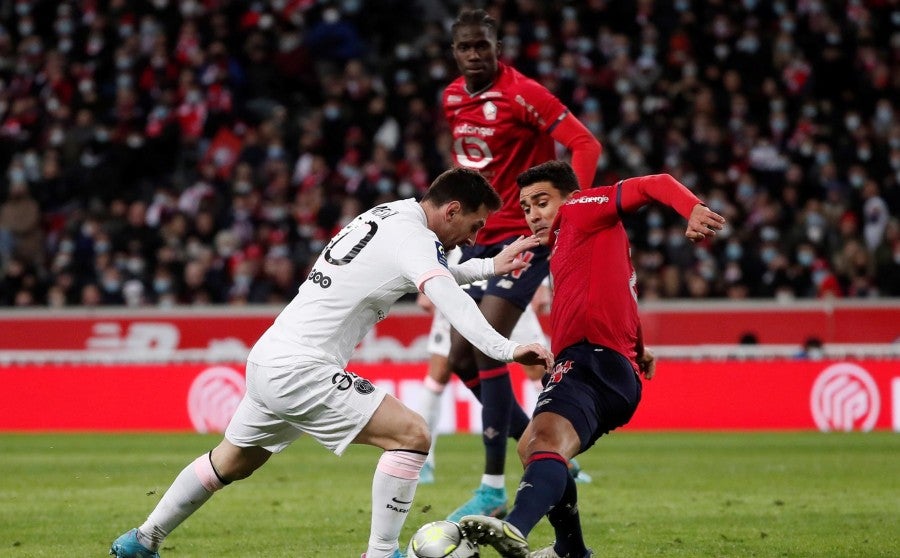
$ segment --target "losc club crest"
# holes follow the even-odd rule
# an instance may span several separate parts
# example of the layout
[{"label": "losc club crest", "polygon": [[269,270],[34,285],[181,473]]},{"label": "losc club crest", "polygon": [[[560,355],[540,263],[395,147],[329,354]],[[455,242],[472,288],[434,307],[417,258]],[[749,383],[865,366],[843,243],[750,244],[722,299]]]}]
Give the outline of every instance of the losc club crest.
[{"label": "losc club crest", "polygon": [[188,393],[188,410],[190,419],[196,431],[201,433],[218,432],[224,432],[240,401],[245,391],[245,380],[243,376],[232,368],[221,366],[205,369],[193,382]]},{"label": "losc club crest", "polygon": [[827,368],[818,376],[812,388],[810,403],[811,411],[817,427],[822,431],[871,431],[874,427],[880,411],[880,396],[877,386],[869,373],[860,366],[849,363],[838,363]]}]

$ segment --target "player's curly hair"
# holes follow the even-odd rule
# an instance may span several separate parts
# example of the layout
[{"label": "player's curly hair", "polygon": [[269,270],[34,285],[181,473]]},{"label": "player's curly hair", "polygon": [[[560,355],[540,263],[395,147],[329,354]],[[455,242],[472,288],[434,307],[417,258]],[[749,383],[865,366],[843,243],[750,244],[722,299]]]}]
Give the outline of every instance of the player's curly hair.
[{"label": "player's curly hair", "polygon": [[457,29],[464,26],[483,26],[490,29],[496,38],[498,32],[497,21],[483,9],[475,9],[473,10],[465,10],[460,12],[457,18],[451,26],[451,36],[455,37]]},{"label": "player's curly hair", "polygon": [[564,193],[570,193],[579,190],[579,183],[576,175],[570,164],[564,161],[556,160],[552,160],[532,167],[523,172],[517,176],[516,182],[520,189],[539,182],[550,182],[559,190]]},{"label": "player's curly hair", "polygon": [[502,201],[499,195],[486,179],[477,171],[461,167],[457,167],[444,172],[435,179],[422,197],[422,201],[427,201],[437,206],[453,201],[459,201],[465,213],[477,211],[483,204],[489,211],[495,211],[501,207]]}]

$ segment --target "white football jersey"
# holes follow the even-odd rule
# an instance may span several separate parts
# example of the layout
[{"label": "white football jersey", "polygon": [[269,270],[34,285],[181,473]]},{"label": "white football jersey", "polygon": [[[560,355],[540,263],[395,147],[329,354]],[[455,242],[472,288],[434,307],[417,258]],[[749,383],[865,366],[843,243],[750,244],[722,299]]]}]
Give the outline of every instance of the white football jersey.
[{"label": "white football jersey", "polygon": [[415,200],[407,199],[378,206],[360,215],[340,231],[325,248],[296,295],[252,348],[247,360],[264,366],[288,366],[299,357],[305,360],[311,358],[345,367],[357,345],[377,322],[385,318],[393,303],[404,294],[417,291],[427,279],[440,275],[452,276],[448,269],[443,247],[434,232],[427,228],[425,212]]}]

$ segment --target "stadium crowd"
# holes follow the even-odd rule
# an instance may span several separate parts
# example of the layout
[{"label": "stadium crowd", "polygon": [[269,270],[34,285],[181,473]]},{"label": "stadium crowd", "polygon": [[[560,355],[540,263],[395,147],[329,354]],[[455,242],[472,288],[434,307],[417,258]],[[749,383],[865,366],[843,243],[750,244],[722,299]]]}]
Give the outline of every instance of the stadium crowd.
[{"label": "stadium crowd", "polygon": [[[458,74],[450,55],[448,26],[461,4],[434,0],[245,1],[209,0],[0,0],[0,282],[0,307],[275,303],[289,301],[325,241],[349,219],[374,204],[419,195],[450,162],[451,137],[439,109],[439,92]],[[626,177],[667,171],[691,188],[731,224],[716,243],[692,245],[683,239],[683,223],[655,207],[628,221],[641,299],[871,297],[900,295],[900,7],[888,0],[675,0],[663,2],[497,0],[479,3],[501,21],[502,59],[549,87],[605,146],[595,183],[607,185]]]}]

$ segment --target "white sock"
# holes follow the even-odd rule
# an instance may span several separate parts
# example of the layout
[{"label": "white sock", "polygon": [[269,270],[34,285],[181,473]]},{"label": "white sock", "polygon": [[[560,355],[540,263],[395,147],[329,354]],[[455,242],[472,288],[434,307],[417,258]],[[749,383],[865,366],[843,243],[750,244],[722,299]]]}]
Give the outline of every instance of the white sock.
[{"label": "white sock", "polygon": [[402,450],[384,452],[379,460],[373,479],[372,492],[372,514],[370,535],[366,558],[389,558],[399,546],[399,536],[413,501],[418,481],[419,473],[425,461],[425,454]]},{"label": "white sock", "polygon": [[214,492],[225,486],[212,467],[209,454],[204,454],[183,469],[173,482],[144,523],[139,527],[137,536],[140,543],[151,550],[157,550],[166,536],[210,498]]},{"label": "white sock", "polygon": [[435,462],[434,454],[437,438],[437,432],[441,411],[441,400],[446,384],[439,383],[430,376],[426,376],[423,382],[425,388],[422,392],[420,404],[421,414],[425,419],[431,435],[432,444],[426,462],[434,468]]},{"label": "white sock", "polygon": [[482,484],[493,488],[500,489],[505,488],[505,475],[493,475],[483,474],[482,479]]}]

